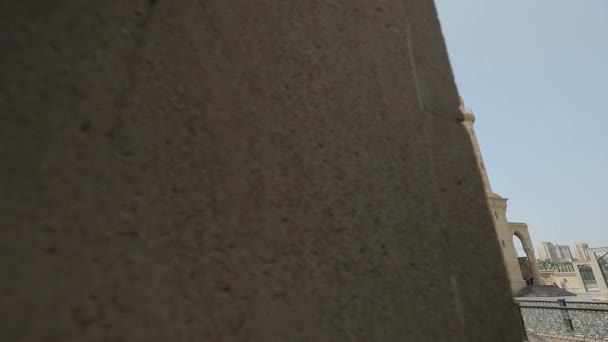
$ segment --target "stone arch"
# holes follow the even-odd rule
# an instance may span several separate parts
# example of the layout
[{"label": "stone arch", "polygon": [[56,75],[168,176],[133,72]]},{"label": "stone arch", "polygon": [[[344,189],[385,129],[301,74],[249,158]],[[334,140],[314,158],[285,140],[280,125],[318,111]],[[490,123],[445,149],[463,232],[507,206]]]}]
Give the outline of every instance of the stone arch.
[{"label": "stone arch", "polygon": [[531,263],[531,259],[529,255],[527,250],[526,245],[520,234],[516,233],[511,235],[511,239],[513,240],[514,254],[517,259],[519,265],[521,278],[526,282],[526,285],[533,285],[533,279],[535,278],[532,271]]},{"label": "stone arch", "polygon": [[524,250],[529,262],[535,285],[540,284],[541,280],[540,272],[534,250],[532,241],[529,232],[527,224],[523,223],[516,223],[510,222],[509,225],[510,231],[513,237],[520,240]]},{"label": "stone arch", "polygon": [[[526,247],[527,247],[524,241],[520,235],[521,234],[516,233],[512,234],[513,241],[519,241],[525,253]],[[515,248],[517,251],[517,243],[514,242]],[[525,257],[529,257],[526,251],[525,255],[527,256]]]},{"label": "stone arch", "polygon": [[529,251],[531,247],[530,244],[526,239],[521,232],[516,230],[516,231],[513,232],[513,237],[516,237],[521,243],[527,257],[531,257],[528,255],[528,251]]}]

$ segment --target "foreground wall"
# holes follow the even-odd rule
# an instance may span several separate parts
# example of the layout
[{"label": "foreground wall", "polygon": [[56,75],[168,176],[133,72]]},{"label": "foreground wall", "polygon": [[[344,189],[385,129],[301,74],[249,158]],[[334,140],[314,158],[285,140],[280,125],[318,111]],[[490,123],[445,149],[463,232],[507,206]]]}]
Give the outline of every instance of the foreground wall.
[{"label": "foreground wall", "polygon": [[432,1],[212,1],[59,1],[22,0],[5,4],[0,25],[0,112],[5,120],[0,124],[3,180],[1,258],[0,341],[520,341],[509,290],[475,157],[458,109],[458,98]]}]

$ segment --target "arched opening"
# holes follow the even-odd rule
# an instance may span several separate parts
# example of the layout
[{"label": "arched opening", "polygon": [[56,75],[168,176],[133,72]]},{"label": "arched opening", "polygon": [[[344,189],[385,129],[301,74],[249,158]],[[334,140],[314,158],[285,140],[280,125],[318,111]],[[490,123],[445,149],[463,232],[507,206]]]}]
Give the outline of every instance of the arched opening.
[{"label": "arched opening", "polygon": [[515,232],[513,235],[513,244],[515,248],[517,255],[521,272],[522,277],[526,283],[526,285],[534,285],[534,277],[532,267],[532,263],[527,253],[527,248],[526,248],[522,238]]}]

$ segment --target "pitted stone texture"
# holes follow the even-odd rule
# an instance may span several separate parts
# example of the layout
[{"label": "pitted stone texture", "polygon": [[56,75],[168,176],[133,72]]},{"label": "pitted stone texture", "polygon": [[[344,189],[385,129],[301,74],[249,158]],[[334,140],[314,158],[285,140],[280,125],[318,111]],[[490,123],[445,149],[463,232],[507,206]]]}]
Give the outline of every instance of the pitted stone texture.
[{"label": "pitted stone texture", "polygon": [[515,341],[518,337],[504,273],[490,269],[486,275],[471,277],[465,267],[488,270],[501,263],[498,248],[486,244],[492,233],[473,152],[459,119],[457,96],[432,1],[192,1],[61,1],[22,0],[5,6],[1,27],[1,99],[3,150],[8,157],[2,236],[3,267],[0,341],[14,341]]}]

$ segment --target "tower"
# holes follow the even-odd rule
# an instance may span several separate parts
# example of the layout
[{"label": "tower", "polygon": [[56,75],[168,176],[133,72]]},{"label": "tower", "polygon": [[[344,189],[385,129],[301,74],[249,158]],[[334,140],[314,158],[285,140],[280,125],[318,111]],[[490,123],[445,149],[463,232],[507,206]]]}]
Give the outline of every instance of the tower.
[{"label": "tower", "polygon": [[576,250],[577,258],[581,261],[588,261],[590,260],[588,251],[589,247],[590,246],[586,243],[578,243],[575,248]]},{"label": "tower", "polygon": [[556,247],[553,243],[549,242],[542,242],[538,245],[539,255],[539,256],[541,260],[557,262],[560,258],[558,255]]},{"label": "tower", "polygon": [[497,194],[492,191],[488,175],[481,152],[480,146],[474,130],[475,116],[471,110],[465,106],[463,99],[460,97],[460,110],[464,115],[464,125],[469,135],[478,164],[487,198],[488,204],[494,223],[494,228],[502,251],[504,263],[506,268],[512,290],[514,293],[527,285],[523,278],[517,253],[513,240],[514,235],[521,240],[523,246],[530,263],[534,277],[535,284],[539,284],[541,280],[540,274],[531,239],[529,235],[528,228],[525,223],[517,223],[509,222],[507,218],[507,203],[508,199]]}]

